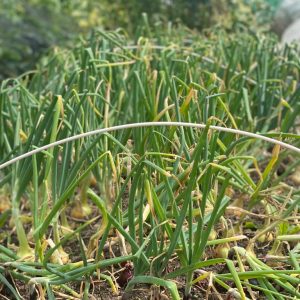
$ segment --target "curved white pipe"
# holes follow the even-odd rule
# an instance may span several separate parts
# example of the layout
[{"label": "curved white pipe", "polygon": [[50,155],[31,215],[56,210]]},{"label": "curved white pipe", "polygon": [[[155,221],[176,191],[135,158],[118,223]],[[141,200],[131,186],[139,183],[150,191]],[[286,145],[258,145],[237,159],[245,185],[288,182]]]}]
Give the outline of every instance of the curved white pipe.
[{"label": "curved white pipe", "polygon": [[[18,156],[0,165],[0,170],[18,161],[53,147],[72,141],[82,138],[88,137],[94,135],[120,130],[140,127],[163,126],[177,126],[197,128],[203,129],[207,126],[204,124],[181,122],[144,122],[140,123],[134,123],[122,125],[99,129],[75,135],[40,147],[28,152]],[[259,139],[275,144],[277,144],[285,148],[296,152],[300,154],[300,149],[292,145],[279,141],[275,139],[263,136],[262,135],[240,130],[218,126],[211,125],[209,128],[214,130],[232,133]]]}]

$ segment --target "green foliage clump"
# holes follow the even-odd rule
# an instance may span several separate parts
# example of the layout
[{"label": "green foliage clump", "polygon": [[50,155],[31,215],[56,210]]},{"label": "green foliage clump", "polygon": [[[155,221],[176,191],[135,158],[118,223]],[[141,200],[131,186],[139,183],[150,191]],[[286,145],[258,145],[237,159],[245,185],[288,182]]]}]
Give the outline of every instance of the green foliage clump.
[{"label": "green foliage clump", "polygon": [[[246,299],[250,296],[284,299],[299,298],[300,292],[294,287],[300,284],[298,263],[299,257],[299,225],[294,215],[299,214],[300,190],[288,185],[293,176],[299,179],[294,170],[300,163],[296,153],[240,134],[215,130],[211,125],[243,130],[287,141],[299,148],[300,143],[298,118],[300,110],[299,97],[299,48],[296,44],[278,48],[277,40],[267,36],[242,33],[228,34],[218,28],[202,35],[179,26],[162,31],[158,23],[154,28],[149,27],[146,19],[136,39],[128,38],[122,30],[112,31],[94,30],[90,37],[82,40],[71,50],[57,50],[42,59],[34,73],[2,81],[0,89],[0,164],[16,156],[57,141],[93,130],[129,123],[137,123],[136,127],[75,139],[24,158],[0,170],[1,203],[7,204],[0,219],[0,228],[6,232],[0,247],[0,280],[16,295],[16,288],[6,281],[6,275],[38,287],[41,298],[51,298],[61,290],[77,298],[87,299],[93,291],[89,286],[91,280],[101,278],[109,281],[113,291],[117,290],[115,282],[110,276],[117,268],[121,277],[124,264],[129,264],[133,276],[125,278],[126,290],[139,283],[154,284],[168,289],[174,300],[179,300],[178,277],[185,278],[184,295],[187,299],[200,282],[206,289],[196,296],[201,299],[210,293],[209,281],[215,292]],[[202,129],[178,126],[142,126],[139,122],[178,121],[205,124]],[[12,236],[7,234],[10,223],[16,229]],[[269,254],[261,256],[261,242]],[[75,288],[78,282],[84,284],[85,289]],[[86,218],[93,211],[95,218]],[[75,207],[83,210],[73,212]]]},{"label": "green foliage clump", "polygon": [[141,22],[141,16],[144,12],[148,14],[149,22],[163,25],[170,21],[174,23],[181,23],[190,28],[201,30],[217,24],[229,31],[233,31],[241,28],[254,31],[261,27],[265,29],[269,23],[268,8],[263,0],[247,1],[224,0],[198,1],[176,0],[172,1],[152,0],[107,1],[86,0],[82,1],[76,0],[49,0],[45,1],[39,0],[5,0],[0,3],[0,25],[2,29],[0,33],[0,79],[14,76],[34,68],[36,61],[51,47],[57,45],[65,47],[71,46],[79,34],[85,33],[98,26],[108,29],[124,28],[130,35],[134,35]]},{"label": "green foliage clump", "polygon": [[0,78],[11,77],[31,69],[35,64],[42,54],[46,52],[51,46],[58,45],[65,45],[65,41],[69,40],[73,33],[74,23],[71,19],[63,15],[59,9],[52,6],[46,1],[16,1],[1,2],[0,7],[0,25],[2,29],[0,33]]}]

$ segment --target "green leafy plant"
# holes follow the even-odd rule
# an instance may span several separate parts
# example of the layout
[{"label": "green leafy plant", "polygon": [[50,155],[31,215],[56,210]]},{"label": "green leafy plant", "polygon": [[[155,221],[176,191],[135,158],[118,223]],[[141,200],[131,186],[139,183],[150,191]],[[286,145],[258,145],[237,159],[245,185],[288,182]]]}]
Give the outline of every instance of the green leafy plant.
[{"label": "green leafy plant", "polygon": [[[144,35],[130,41],[121,31],[95,30],[87,40],[83,39],[72,51],[55,51],[43,59],[34,73],[2,81],[0,93],[0,186],[7,191],[5,215],[0,221],[1,229],[8,234],[10,218],[13,234],[2,237],[0,249],[0,278],[8,294],[18,298],[18,286],[8,279],[12,278],[36,288],[41,296],[53,299],[61,292],[80,298],[89,298],[90,278],[106,280],[115,293],[119,287],[128,292],[137,284],[160,285],[174,299],[187,298],[196,291],[203,297],[211,292],[244,299],[254,299],[259,296],[269,299],[291,299],[299,296],[298,247],[293,244],[298,237],[298,222],[299,190],[288,182],[299,163],[299,126],[297,119],[300,108],[298,99],[299,49],[293,45],[280,49],[271,37],[260,39],[256,36],[237,33],[229,36],[224,32],[211,30],[209,39],[179,27],[160,33],[158,27],[150,28],[144,15],[144,25],[139,29]],[[92,210],[88,218],[71,216],[74,205]],[[9,165],[3,165],[10,159],[24,153],[23,159]],[[270,251],[269,256],[259,256],[261,243]],[[49,148],[48,144],[68,138],[68,143]],[[86,137],[84,133],[100,129],[102,134]],[[159,122],[187,122],[190,126],[178,126],[182,123],[155,124]],[[106,130],[112,126],[131,124],[135,125]],[[263,139],[274,142],[275,146],[265,143]],[[44,151],[29,152],[39,147]],[[82,284],[83,289],[77,288],[76,283]]]}]

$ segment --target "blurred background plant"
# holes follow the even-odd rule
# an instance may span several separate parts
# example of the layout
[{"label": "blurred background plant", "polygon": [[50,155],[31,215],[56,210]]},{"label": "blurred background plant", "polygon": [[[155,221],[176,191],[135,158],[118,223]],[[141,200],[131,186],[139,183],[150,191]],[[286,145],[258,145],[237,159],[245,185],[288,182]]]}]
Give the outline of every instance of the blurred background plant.
[{"label": "blurred background plant", "polygon": [[99,1],[95,0],[25,0],[1,0],[0,5],[0,27],[5,30],[0,30],[0,80],[8,77],[12,77],[34,68],[35,64],[39,57],[47,51],[49,47],[60,46],[67,47],[72,46],[74,40],[80,34],[84,34],[99,26],[106,29],[124,28],[128,34],[133,34],[140,23],[141,13],[146,12],[151,23],[165,24],[169,21],[182,24],[190,28],[201,30],[219,24],[228,31],[235,30],[256,30],[260,29],[265,31],[270,28],[271,20],[274,9],[269,9],[276,6],[275,0],[266,1],[262,0],[153,0],[131,0],[125,1],[119,0],[113,1],[103,0]]},{"label": "blurred background plant", "polygon": [[14,76],[32,68],[38,58],[52,45],[59,44],[63,41],[69,40],[72,34],[75,23],[71,18],[65,17],[59,6],[53,5],[55,1],[39,1],[33,0],[27,1],[11,0],[7,1],[3,0],[0,5],[0,25],[2,29],[0,32],[0,69],[1,67],[0,79]]}]

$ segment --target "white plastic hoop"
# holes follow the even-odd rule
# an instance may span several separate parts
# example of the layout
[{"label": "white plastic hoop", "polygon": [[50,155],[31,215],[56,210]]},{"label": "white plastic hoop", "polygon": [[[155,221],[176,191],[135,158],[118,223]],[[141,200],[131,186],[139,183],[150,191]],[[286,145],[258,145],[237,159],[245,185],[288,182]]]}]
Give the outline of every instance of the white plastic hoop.
[{"label": "white plastic hoop", "polygon": [[[95,130],[75,135],[40,147],[18,156],[0,165],[0,169],[3,169],[8,166],[27,157],[31,156],[53,147],[64,144],[68,142],[95,135],[115,131],[126,129],[142,127],[163,126],[177,126],[195,128],[203,129],[207,126],[204,124],[202,124],[183,122],[142,122],[140,123],[134,123],[109,127]],[[263,140],[271,143],[279,145],[284,148],[288,149],[300,154],[300,148],[275,139],[258,134],[253,133],[236,129],[223,127],[219,126],[212,125],[208,128],[219,131],[232,133],[249,137]]]}]

